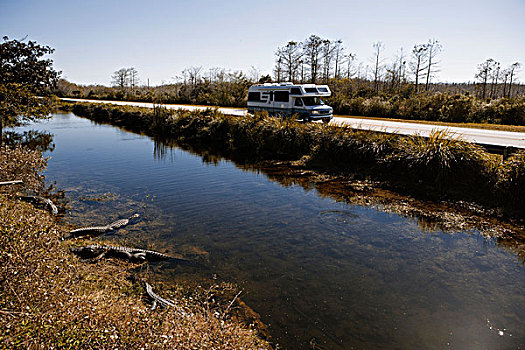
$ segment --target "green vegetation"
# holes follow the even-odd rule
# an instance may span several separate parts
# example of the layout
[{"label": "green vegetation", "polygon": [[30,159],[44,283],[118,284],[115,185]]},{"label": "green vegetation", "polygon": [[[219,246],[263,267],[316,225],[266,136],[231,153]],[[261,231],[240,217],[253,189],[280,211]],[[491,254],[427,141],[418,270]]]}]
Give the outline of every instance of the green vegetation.
[{"label": "green vegetation", "polygon": [[349,176],[366,177],[377,180],[382,180],[394,187],[427,198],[442,199],[446,198],[475,201],[491,208],[498,208],[509,215],[523,217],[525,205],[522,195],[525,181],[524,151],[520,151],[506,161],[499,157],[488,153],[478,146],[452,138],[438,131],[428,138],[414,136],[408,137],[311,124],[302,124],[289,120],[270,118],[263,114],[244,117],[227,116],[211,109],[203,112],[169,111],[163,108],[151,109],[82,103],[73,105],[73,111],[77,114],[94,120],[124,127],[137,132],[145,132],[160,138],[170,138],[194,148],[213,149],[241,162],[252,162],[264,160],[278,161],[282,160],[293,161],[306,168],[313,168]]},{"label": "green vegetation", "polygon": [[[32,41],[26,42],[15,40],[9,40],[8,37],[3,37],[4,42],[0,44],[0,135],[4,126],[17,126],[22,122],[47,117],[51,111],[52,99],[42,97],[49,93],[49,88],[54,86],[59,74],[52,67],[53,61],[42,57],[55,51],[47,46],[42,46]],[[2,141],[0,136],[0,146]]]},{"label": "green vegetation", "polygon": [[[257,324],[258,318],[236,297],[237,289],[229,284],[212,285],[208,288],[198,287],[191,288],[179,285],[172,286],[151,282],[158,293],[176,301],[176,308],[152,311],[144,298],[145,292],[132,277],[132,270],[136,270],[136,265],[115,260],[109,260],[92,264],[81,263],[68,249],[88,242],[60,240],[67,230],[45,211],[36,209],[29,204],[17,200],[15,194],[27,190],[38,192],[43,191],[43,178],[37,174],[46,166],[40,152],[16,147],[5,147],[0,155],[0,181],[16,179],[23,179],[25,185],[3,186],[0,190],[0,307],[0,349],[62,348],[67,349],[116,349],[164,348],[193,349],[270,349],[267,343],[259,339],[255,330],[241,325],[241,321]],[[140,272],[138,279],[151,278],[147,272]]]}]

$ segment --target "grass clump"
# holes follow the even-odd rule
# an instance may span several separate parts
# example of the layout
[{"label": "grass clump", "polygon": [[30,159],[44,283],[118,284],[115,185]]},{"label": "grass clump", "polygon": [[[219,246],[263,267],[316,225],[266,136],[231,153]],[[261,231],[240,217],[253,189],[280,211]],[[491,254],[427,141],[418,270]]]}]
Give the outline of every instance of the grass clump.
[{"label": "grass clump", "polygon": [[[268,349],[269,345],[258,338],[256,331],[232,319],[225,305],[210,305],[204,302],[209,296],[204,292],[193,291],[191,300],[187,291],[177,287],[166,290],[157,283],[152,283],[158,293],[176,301],[177,307],[153,312],[145,301],[143,288],[131,278],[131,263],[112,260],[90,264],[81,263],[68,249],[76,243],[60,240],[66,231],[50,214],[18,200],[9,192],[2,188],[0,194],[0,303],[0,349],[72,348],[103,349],[175,348],[184,349]],[[5,178],[15,174],[37,189],[43,185],[42,178],[34,172],[43,168],[44,164],[40,153],[19,149],[4,148],[0,156],[1,176]],[[186,310],[183,314],[176,310]]]},{"label": "grass clump", "polygon": [[516,210],[521,211],[525,206],[525,150],[520,150],[507,159],[498,169],[498,177],[497,188],[500,197],[505,197],[507,207],[511,210]]},{"label": "grass clump", "polygon": [[441,191],[448,188],[465,189],[474,189],[476,185],[490,185],[487,166],[490,157],[480,146],[466,142],[442,130],[434,130],[428,137],[412,136],[400,138],[395,151],[387,160],[398,172],[403,173],[414,181],[421,181],[434,186]]}]

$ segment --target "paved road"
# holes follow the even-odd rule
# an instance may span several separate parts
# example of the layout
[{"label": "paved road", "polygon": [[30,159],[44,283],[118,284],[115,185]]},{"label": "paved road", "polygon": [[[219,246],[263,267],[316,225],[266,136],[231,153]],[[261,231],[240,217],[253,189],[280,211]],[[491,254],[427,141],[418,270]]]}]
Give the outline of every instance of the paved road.
[{"label": "paved road", "polygon": [[[370,130],[391,133],[398,133],[404,135],[411,135],[418,134],[422,136],[428,136],[432,130],[447,130],[456,136],[458,136],[467,141],[484,145],[506,147],[525,148],[525,133],[521,132],[516,132],[500,131],[484,129],[466,128],[401,122],[342,117],[335,117],[331,122],[332,125],[348,126],[365,130]],[[153,108],[153,104],[144,102],[108,101],[64,98],[62,100],[78,102],[107,103]],[[224,114],[242,116],[247,114],[246,109],[236,108],[227,108],[221,107],[217,109]],[[169,109],[202,110],[211,107],[188,105],[170,105],[166,104],[165,107]]]}]

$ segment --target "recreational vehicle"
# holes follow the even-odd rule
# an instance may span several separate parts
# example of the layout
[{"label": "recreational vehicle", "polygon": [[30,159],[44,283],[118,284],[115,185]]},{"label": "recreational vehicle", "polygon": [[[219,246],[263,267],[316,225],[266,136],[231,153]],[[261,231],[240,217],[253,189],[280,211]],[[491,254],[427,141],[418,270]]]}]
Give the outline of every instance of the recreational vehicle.
[{"label": "recreational vehicle", "polygon": [[324,104],[322,98],[332,95],[327,85],[304,84],[280,83],[266,83],[254,85],[249,88],[247,106],[249,114],[258,111],[266,111],[271,115],[280,115],[286,117],[296,116],[299,120],[306,121],[321,120],[327,124],[333,117],[333,109],[329,106]]}]

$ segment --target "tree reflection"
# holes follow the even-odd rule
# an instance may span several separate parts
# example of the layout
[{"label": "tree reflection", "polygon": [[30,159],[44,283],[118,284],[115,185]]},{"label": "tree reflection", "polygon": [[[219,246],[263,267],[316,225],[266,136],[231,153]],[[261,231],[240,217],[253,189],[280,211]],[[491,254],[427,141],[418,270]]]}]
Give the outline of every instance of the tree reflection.
[{"label": "tree reflection", "polygon": [[55,149],[55,145],[53,142],[54,135],[50,133],[32,130],[22,132],[8,131],[4,132],[3,137],[3,141],[4,145],[11,146],[20,146],[34,150],[37,150],[41,152],[51,152]]}]

